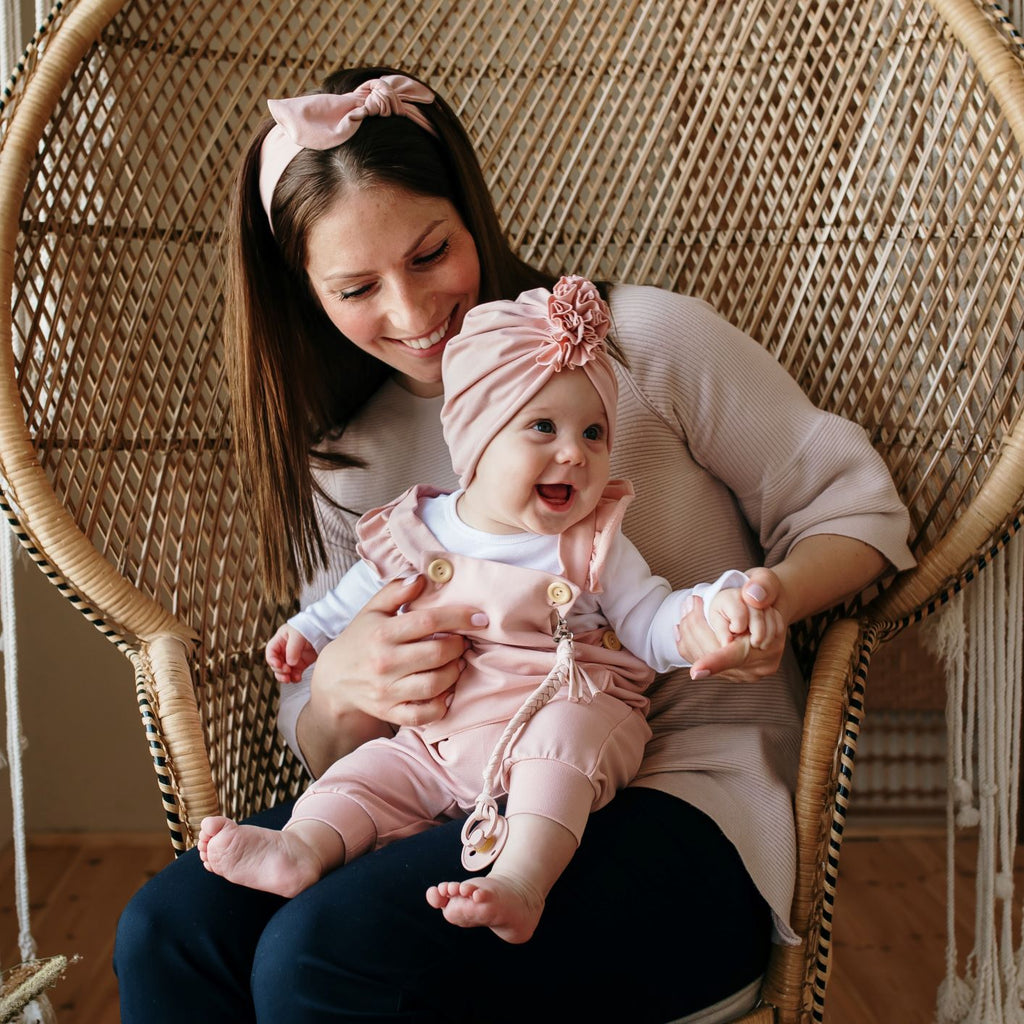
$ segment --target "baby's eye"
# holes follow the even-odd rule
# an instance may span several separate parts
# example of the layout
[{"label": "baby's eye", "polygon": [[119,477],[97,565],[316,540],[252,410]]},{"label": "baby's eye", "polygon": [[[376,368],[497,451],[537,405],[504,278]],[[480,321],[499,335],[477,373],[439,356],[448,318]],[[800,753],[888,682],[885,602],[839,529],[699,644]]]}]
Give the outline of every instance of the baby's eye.
[{"label": "baby's eye", "polygon": [[552,421],[548,420],[538,420],[532,426],[533,429],[541,433],[551,434],[555,433],[555,427]]},{"label": "baby's eye", "polygon": [[583,437],[588,440],[593,441],[599,441],[603,436],[603,428],[598,424],[592,424],[583,430]]}]

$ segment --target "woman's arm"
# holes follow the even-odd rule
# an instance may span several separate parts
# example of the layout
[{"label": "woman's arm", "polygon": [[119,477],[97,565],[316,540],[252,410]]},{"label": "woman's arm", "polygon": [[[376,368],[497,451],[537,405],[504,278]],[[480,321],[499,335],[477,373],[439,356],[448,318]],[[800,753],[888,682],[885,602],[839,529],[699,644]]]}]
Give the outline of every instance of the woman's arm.
[{"label": "woman's arm", "polygon": [[411,610],[399,615],[398,610],[421,593],[426,582],[421,575],[408,580],[395,580],[385,586],[352,620],[346,629],[321,651],[313,671],[309,701],[299,713],[296,728],[297,741],[309,770],[317,778],[329,765],[369,739],[393,734],[392,726],[424,724],[441,718],[447,710],[447,698],[461,671],[466,642],[462,633],[486,624],[479,609],[463,606]]},{"label": "woman's arm", "polygon": [[330,765],[350,753],[363,743],[374,738],[393,735],[393,731],[384,723],[353,709],[330,718],[328,712],[319,706],[321,702],[313,695],[299,713],[296,728],[297,740],[306,764],[314,778],[319,778]]},{"label": "woman's arm", "polygon": [[[838,535],[820,534],[808,537],[797,543],[783,561],[770,570],[763,571],[769,576],[773,572],[780,586],[774,603],[788,626],[856,595],[878,578],[888,565],[883,555],[873,547],[857,539]],[[763,607],[749,591],[749,584],[746,591],[756,606]],[[769,588],[771,583],[766,579],[763,583]]]},{"label": "woman's arm", "polygon": [[[904,570],[915,561],[906,543],[911,522],[887,468],[862,427],[816,407],[772,354],[700,302],[651,289],[623,289],[616,320],[637,392],[676,435],[681,447],[678,477],[667,475],[659,493],[661,515],[652,521],[663,531],[671,521],[677,545],[688,545],[715,570],[737,564],[737,549],[745,549],[743,560],[772,568],[753,570],[743,598],[758,607],[750,588],[761,587],[786,626],[862,590],[888,565]],[[681,630],[680,654],[696,663],[692,670],[731,671],[733,678],[756,679],[778,670],[785,644],[753,649],[742,639],[719,653],[701,613],[688,615]],[[679,560],[657,535],[636,533],[635,543],[646,537],[648,561],[656,571]],[[673,578],[686,581],[695,554]],[[666,494],[674,503],[673,519],[665,519]]]},{"label": "woman's arm", "polygon": [[[855,538],[819,533],[796,543],[786,557],[771,570],[761,567],[749,570],[751,581],[744,588],[744,601],[758,608],[776,607],[787,628],[795,622],[831,607],[860,592],[878,577],[888,564],[886,558],[873,547]],[[746,637],[721,647],[698,606],[680,622],[679,637],[680,653],[693,662],[691,677],[697,679],[712,675],[740,681],[752,681],[774,673],[779,667],[785,645],[786,629],[776,643],[765,649],[751,648]]]}]

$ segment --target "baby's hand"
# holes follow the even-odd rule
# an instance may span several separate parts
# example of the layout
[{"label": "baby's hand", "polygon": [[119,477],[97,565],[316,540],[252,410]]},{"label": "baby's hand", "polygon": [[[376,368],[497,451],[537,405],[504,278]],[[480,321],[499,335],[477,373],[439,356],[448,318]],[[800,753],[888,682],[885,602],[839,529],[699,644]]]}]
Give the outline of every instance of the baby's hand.
[{"label": "baby's hand", "polygon": [[[742,588],[722,589],[717,596],[723,597],[722,614],[716,618],[717,631],[711,628],[706,618],[703,598],[694,597],[694,607],[684,615],[677,628],[677,645],[680,657],[691,662],[691,679],[700,680],[711,676],[739,682],[755,682],[777,672],[786,647],[788,624],[784,614],[782,587],[776,573],[764,567],[757,567],[748,571],[749,580]],[[761,619],[747,615],[746,626],[742,626],[744,613],[734,606],[737,595],[741,597],[750,613],[761,613]],[[738,636],[733,635],[732,628],[753,630]]]},{"label": "baby's hand", "polygon": [[296,629],[287,624],[281,626],[266,646],[266,659],[279,683],[292,683],[300,681],[304,670],[316,661],[317,655],[311,643]]},{"label": "baby's hand", "polygon": [[726,645],[741,636],[748,636],[751,648],[762,649],[770,647],[785,630],[785,624],[780,613],[772,606],[761,609],[752,607],[743,600],[741,588],[731,587],[719,591],[711,601],[708,611],[709,624],[721,644]]}]

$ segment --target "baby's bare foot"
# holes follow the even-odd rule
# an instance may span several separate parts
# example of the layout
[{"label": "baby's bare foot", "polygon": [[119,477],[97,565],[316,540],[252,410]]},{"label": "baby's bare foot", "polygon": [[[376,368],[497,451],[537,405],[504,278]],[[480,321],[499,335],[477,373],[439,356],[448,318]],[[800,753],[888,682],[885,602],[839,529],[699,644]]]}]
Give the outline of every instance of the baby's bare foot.
[{"label": "baby's bare foot", "polygon": [[427,890],[426,899],[431,906],[441,910],[447,921],[461,927],[487,926],[500,938],[510,943],[525,943],[533,935],[544,908],[544,898],[531,886],[515,877],[491,875],[486,877],[458,882],[443,882]]},{"label": "baby's bare foot", "polygon": [[314,850],[290,831],[278,831],[250,825],[240,825],[225,817],[218,816],[203,818],[198,844],[201,858],[207,869],[238,884],[288,897],[292,897],[315,883],[324,874],[321,860]]}]

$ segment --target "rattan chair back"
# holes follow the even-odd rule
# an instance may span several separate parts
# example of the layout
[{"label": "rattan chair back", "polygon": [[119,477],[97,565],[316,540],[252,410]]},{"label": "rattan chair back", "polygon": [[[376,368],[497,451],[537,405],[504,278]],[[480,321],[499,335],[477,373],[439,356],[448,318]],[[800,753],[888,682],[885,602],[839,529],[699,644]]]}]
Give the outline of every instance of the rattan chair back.
[{"label": "rattan chair back", "polygon": [[421,3],[414,0],[128,0],[74,0],[55,7],[7,88],[0,117],[0,289],[11,310],[0,347],[0,465],[4,510],[42,569],[131,658],[174,844],[188,846],[204,813],[243,815],[295,794],[304,780],[275,732],[275,685],[262,665],[261,646],[283,613],[260,593],[243,482],[232,460],[221,338],[223,259],[219,247],[232,174],[269,96],[300,93],[338,64],[387,63],[417,72],[449,98],[474,138],[504,224],[525,258],[599,279],[650,283],[702,296],[773,352],[817,404],[861,422],[887,461],[913,517],[913,545],[923,563],[822,644],[813,685],[836,701],[817,719],[812,698],[801,776],[801,878],[794,922],[807,944],[778,954],[765,992],[784,1021],[819,1013],[828,957],[818,951],[832,884],[821,868],[835,812],[842,728],[856,668],[874,643],[940,594],[1012,527],[1024,491],[1021,357],[1024,257],[1024,76],[1019,38],[996,6],[974,0],[888,0],[867,4],[814,0],[608,0]]}]

